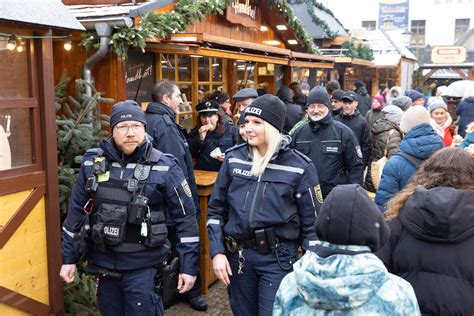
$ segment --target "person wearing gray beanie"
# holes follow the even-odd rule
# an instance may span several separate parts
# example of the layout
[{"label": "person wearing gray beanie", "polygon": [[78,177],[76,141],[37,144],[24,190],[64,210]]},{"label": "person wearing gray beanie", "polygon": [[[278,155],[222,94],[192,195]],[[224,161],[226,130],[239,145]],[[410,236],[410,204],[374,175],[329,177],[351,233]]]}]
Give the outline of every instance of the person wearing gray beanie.
[{"label": "person wearing gray beanie", "polygon": [[431,125],[440,138],[442,139],[446,147],[450,147],[452,143],[454,136],[457,135],[455,127],[447,106],[442,100],[438,100],[433,102],[429,107],[429,110],[431,118]]},{"label": "person wearing gray beanie", "polygon": [[392,99],[390,102],[391,105],[394,105],[398,107],[402,110],[405,111],[412,106],[412,101],[409,97],[405,96],[399,96],[399,97]]},{"label": "person wearing gray beanie", "polygon": [[383,108],[382,111],[387,119],[388,120],[400,126],[401,118],[404,112],[403,111],[400,107],[393,105],[388,105]]}]

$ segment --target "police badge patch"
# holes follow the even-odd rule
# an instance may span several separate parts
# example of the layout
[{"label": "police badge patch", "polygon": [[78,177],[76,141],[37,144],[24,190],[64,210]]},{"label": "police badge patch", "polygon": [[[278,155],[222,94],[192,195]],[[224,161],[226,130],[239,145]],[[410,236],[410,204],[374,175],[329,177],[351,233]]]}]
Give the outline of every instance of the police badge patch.
[{"label": "police badge patch", "polygon": [[191,198],[192,196],[191,190],[187,181],[186,180],[185,178],[181,183],[183,189],[186,195]]},{"label": "police badge patch", "polygon": [[357,155],[359,158],[363,158],[363,153],[362,155],[361,147],[359,146],[354,147],[356,148]]},{"label": "police badge patch", "polygon": [[147,165],[137,164],[134,171],[134,175],[136,179],[140,181],[145,180],[147,179],[149,175],[151,170],[151,166],[149,165]]}]

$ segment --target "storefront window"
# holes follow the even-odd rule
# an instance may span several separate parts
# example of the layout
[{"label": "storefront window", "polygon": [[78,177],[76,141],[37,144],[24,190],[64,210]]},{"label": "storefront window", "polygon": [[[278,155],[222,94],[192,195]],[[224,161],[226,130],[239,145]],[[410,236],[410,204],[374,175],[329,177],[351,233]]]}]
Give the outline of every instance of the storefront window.
[{"label": "storefront window", "polygon": [[35,125],[33,121],[33,114],[37,109],[37,99],[33,98],[32,79],[32,73],[30,41],[23,39],[17,39],[12,46],[8,46],[9,37],[0,37],[0,149],[0,171],[32,165],[35,161],[33,151],[34,146],[32,131]]},{"label": "storefront window", "polygon": [[160,58],[161,68],[162,78],[160,79],[168,79],[174,81],[176,80],[175,75],[175,55],[165,54],[160,54]]},{"label": "storefront window", "polygon": [[254,88],[255,72],[255,64],[251,62],[243,61],[236,61],[237,77],[237,84],[236,82],[237,91],[244,88]]},{"label": "storefront window", "polygon": [[223,64],[222,59],[215,58],[211,58],[210,61],[211,61],[212,77],[212,81],[215,82],[222,82],[223,80]]},{"label": "storefront window", "polygon": [[201,82],[209,82],[209,67],[210,59],[208,58],[198,58],[198,81]]},{"label": "storefront window", "polygon": [[31,94],[29,74],[29,40],[21,40],[16,42],[16,46],[11,50],[7,48],[9,38],[7,37],[0,36],[0,95],[0,99],[30,98]]},{"label": "storefront window", "polygon": [[176,61],[178,77],[176,81],[183,82],[190,82],[192,81],[191,74],[191,68],[192,70],[191,63],[191,57],[187,55],[176,55]]},{"label": "storefront window", "polygon": [[0,109],[0,170],[5,170],[30,165],[33,163],[32,154],[32,137],[30,128],[25,128],[25,126],[31,126],[30,122],[30,109],[15,109]]}]

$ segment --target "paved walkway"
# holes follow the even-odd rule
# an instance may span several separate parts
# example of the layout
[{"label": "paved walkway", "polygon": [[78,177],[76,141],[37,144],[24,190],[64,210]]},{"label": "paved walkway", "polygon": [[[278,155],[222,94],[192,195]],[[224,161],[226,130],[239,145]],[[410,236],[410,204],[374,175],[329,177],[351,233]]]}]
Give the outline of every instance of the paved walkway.
[{"label": "paved walkway", "polygon": [[222,315],[231,316],[232,314],[229,303],[227,291],[226,287],[220,281],[216,281],[213,285],[209,287],[209,290],[206,296],[209,307],[206,312],[199,312],[192,309],[187,303],[183,302],[175,305],[165,311],[165,316],[183,316],[218,315]]}]

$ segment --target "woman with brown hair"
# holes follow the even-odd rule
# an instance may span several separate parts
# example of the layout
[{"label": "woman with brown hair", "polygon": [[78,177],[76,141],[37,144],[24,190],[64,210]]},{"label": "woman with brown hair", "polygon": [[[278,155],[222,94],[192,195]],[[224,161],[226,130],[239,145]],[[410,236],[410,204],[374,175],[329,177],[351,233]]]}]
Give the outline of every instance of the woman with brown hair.
[{"label": "woman with brown hair", "polygon": [[474,160],[467,151],[459,148],[445,148],[438,151],[425,161],[407,186],[388,203],[388,209],[385,215],[388,220],[391,231],[390,242],[375,254],[384,262],[389,271],[407,280],[414,288],[422,314],[439,315],[474,315]]}]

